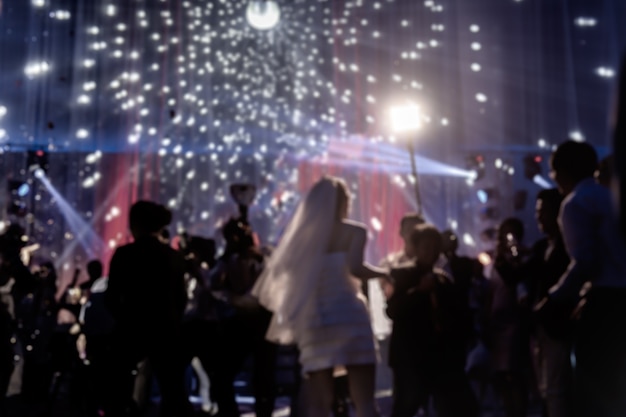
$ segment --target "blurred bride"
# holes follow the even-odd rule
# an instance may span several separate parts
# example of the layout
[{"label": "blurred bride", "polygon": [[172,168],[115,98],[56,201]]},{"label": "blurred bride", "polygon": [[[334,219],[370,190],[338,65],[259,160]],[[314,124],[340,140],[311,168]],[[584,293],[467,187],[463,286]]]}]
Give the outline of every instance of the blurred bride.
[{"label": "blurred bride", "polygon": [[298,208],[285,233],[253,290],[260,303],[275,314],[267,333],[268,340],[283,344],[296,344],[300,352],[299,358],[304,378],[299,396],[298,417],[327,417],[332,407],[333,395],[333,372],[342,367],[347,373],[350,393],[358,417],[378,416],[374,395],[377,352],[369,315],[359,281],[386,276],[386,271],[366,264],[363,259],[367,233],[365,225],[348,220],[350,195],[344,180],[326,175],[315,184]]}]

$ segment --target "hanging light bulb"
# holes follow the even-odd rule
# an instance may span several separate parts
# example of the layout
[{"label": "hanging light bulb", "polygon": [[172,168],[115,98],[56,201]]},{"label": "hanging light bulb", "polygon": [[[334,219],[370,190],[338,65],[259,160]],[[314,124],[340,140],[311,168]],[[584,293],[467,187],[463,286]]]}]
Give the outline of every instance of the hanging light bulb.
[{"label": "hanging light bulb", "polygon": [[273,0],[251,0],[246,10],[246,17],[249,25],[258,30],[269,30],[275,27],[279,23],[281,15],[279,6],[277,2]]}]

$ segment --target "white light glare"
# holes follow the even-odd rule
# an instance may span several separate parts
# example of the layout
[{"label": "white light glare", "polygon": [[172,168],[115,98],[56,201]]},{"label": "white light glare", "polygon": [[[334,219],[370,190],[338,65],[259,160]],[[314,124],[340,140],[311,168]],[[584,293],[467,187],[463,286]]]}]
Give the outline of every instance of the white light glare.
[{"label": "white light glare", "polygon": [[268,0],[264,1],[260,0],[251,0],[246,10],[246,18],[250,26],[258,30],[268,30],[274,28],[279,23],[281,15],[279,6],[277,2],[273,0]]},{"label": "white light glare", "polygon": [[409,104],[402,106],[392,107],[390,110],[392,129],[396,133],[419,130],[422,126],[422,116],[421,109],[416,104]]},{"label": "white light glare", "polygon": [[45,0],[32,0],[31,3],[34,7],[38,7],[40,8],[45,7]]},{"label": "white light glare", "polygon": [[580,27],[592,27],[596,26],[597,22],[598,21],[594,18],[586,17],[580,17],[576,19],[575,20],[575,24]]},{"label": "white light glare", "polygon": [[91,164],[95,163],[96,162],[101,158],[102,154],[100,151],[97,151],[93,153],[87,155],[86,159],[86,163]]},{"label": "white light glare", "polygon": [[71,17],[71,13],[68,11],[62,10],[58,10],[56,11],[50,12],[50,17],[53,18],[60,20],[69,20]]},{"label": "white light glare", "polygon": [[571,131],[569,135],[570,139],[571,139],[578,142],[583,142],[585,139],[584,135],[579,131]]},{"label": "white light glare", "polygon": [[89,104],[91,100],[90,97],[84,94],[78,97],[77,102],[84,105]]},{"label": "white light glare", "polygon": [[83,182],[82,184],[83,188],[88,188],[92,187],[95,183],[95,181],[93,177],[87,177]]},{"label": "white light glare", "polygon": [[372,227],[375,231],[380,232],[383,228],[382,224],[378,218],[374,217],[371,218],[371,223]]},{"label": "white light glare", "polygon": [[467,233],[466,232],[463,236],[463,240],[466,245],[469,246],[475,246],[475,242],[471,235],[470,235]]},{"label": "white light glare", "polygon": [[0,118],[6,115],[7,111],[7,108],[4,106],[0,106]]},{"label": "white light glare", "polygon": [[28,64],[25,68],[24,70],[25,74],[29,77],[33,77],[47,72],[50,68],[49,64],[47,62],[43,61],[41,62]]},{"label": "white light glare", "polygon": [[602,77],[607,78],[612,78],[615,76],[615,72],[613,69],[605,67],[600,67],[596,69],[596,74]]}]

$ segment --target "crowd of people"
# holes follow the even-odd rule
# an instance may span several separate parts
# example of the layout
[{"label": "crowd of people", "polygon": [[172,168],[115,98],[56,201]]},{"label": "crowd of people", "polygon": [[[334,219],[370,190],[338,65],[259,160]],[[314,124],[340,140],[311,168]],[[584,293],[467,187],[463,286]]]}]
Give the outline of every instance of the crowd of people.
[{"label": "crowd of people", "polygon": [[[174,249],[167,230],[173,213],[156,202],[138,201],[131,208],[128,222],[134,241],[116,249],[107,271],[98,259],[87,263],[88,280],[80,284],[81,271],[77,269],[70,286],[58,292],[55,268],[51,262],[30,265],[21,226],[12,223],[0,237],[0,415],[4,415],[11,379],[20,364],[22,415],[50,415],[68,375],[72,375],[69,392],[72,403],[82,415],[116,417],[141,415],[149,403],[152,381],[158,386],[160,415],[170,417],[200,413],[230,417],[240,416],[233,383],[250,357],[256,416],[271,417],[276,397],[276,360],[279,345],[292,346],[298,353],[298,375],[292,395],[291,416],[305,417],[349,415],[346,404],[351,404],[357,417],[379,416],[375,396],[377,362],[386,360],[393,373],[392,417],[409,417],[433,409],[438,417],[474,417],[480,415],[485,386],[492,386],[506,417],[527,417],[531,392],[540,397],[543,417],[622,417],[626,415],[626,256],[624,204],[615,209],[614,195],[623,199],[622,160],[625,117],[618,117],[615,130],[615,157],[600,161],[592,145],[568,140],[557,147],[550,158],[551,176],[558,188],[541,190],[536,196],[536,222],[544,237],[530,245],[524,243],[525,226],[519,218],[506,218],[499,225],[495,246],[489,258],[475,259],[457,255],[458,242],[452,231],[440,231],[418,214],[406,214],[399,225],[404,247],[374,267],[363,260],[368,236],[366,226],[349,219],[350,193],[343,179],[327,176],[320,179],[301,202],[276,248],[271,252],[260,246],[245,216],[230,219],[222,229],[226,244],[219,257],[213,239],[183,235]],[[388,357],[382,359],[372,329],[364,282],[377,279],[386,298],[386,313],[393,322]],[[196,373],[203,404],[199,411],[190,406],[186,374],[190,368]],[[617,115],[623,115],[625,105],[623,80]]]},{"label": "crowd of people", "polygon": [[270,417],[274,409],[275,388],[273,384],[277,345],[267,342],[264,336],[272,314],[259,306],[250,304],[247,295],[262,266],[264,256],[255,243],[253,234],[245,219],[231,218],[222,229],[226,246],[218,259],[214,239],[183,235],[175,246],[170,241],[167,228],[171,220],[171,212],[163,206],[150,201],[138,201],[132,207],[129,214],[129,225],[133,238],[132,243],[119,247],[112,258],[105,277],[101,261],[93,260],[86,264],[88,279],[81,283],[82,273],[78,268],[67,288],[59,291],[54,265],[49,262],[34,266],[24,262],[24,229],[14,224],[1,236],[0,292],[2,296],[0,348],[0,414],[7,412],[6,397],[12,375],[19,371],[21,378],[19,415],[41,415],[52,412],[64,389],[73,410],[87,416],[105,415],[112,416],[138,415],[148,410],[153,392],[152,380],[157,382],[161,415],[192,415],[194,411],[189,403],[188,368],[194,369],[203,401],[199,412],[214,416],[219,407],[220,415],[239,416],[233,384],[249,355],[254,357],[253,377],[257,415]]},{"label": "crowd of people", "polygon": [[[115,250],[105,277],[102,263],[94,259],[87,264],[88,280],[79,284],[80,269],[59,298],[54,264],[46,262],[31,268],[23,260],[23,229],[13,224],[1,237],[0,295],[2,299],[0,335],[0,390],[6,394],[18,351],[22,357],[21,402],[42,413],[54,406],[67,374],[72,374],[71,401],[85,415],[125,416],[140,415],[149,403],[152,381],[158,386],[160,416],[188,416],[198,413],[231,417],[240,415],[233,383],[250,357],[256,416],[272,416],[276,395],[276,363],[279,344],[292,346],[299,352],[297,390],[292,393],[292,416],[349,415],[345,404],[350,404],[357,416],[378,416],[375,393],[377,361],[387,361],[393,373],[392,417],[409,417],[433,409],[438,417],[480,416],[484,386],[492,386],[506,417],[526,417],[532,391],[540,396],[545,417],[625,415],[626,337],[626,251],[610,192],[611,158],[600,163],[592,145],[567,140],[556,149],[551,158],[551,176],[559,188],[541,190],[536,197],[536,221],[544,237],[530,246],[523,243],[525,226],[518,218],[507,218],[500,223],[491,262],[457,255],[458,243],[452,231],[440,231],[418,214],[406,214],[399,225],[404,247],[375,267],[364,261],[367,227],[348,219],[350,194],[344,180],[326,175],[316,183],[298,207],[278,246],[271,253],[261,247],[245,217],[231,218],[222,229],[226,245],[218,258],[214,240],[184,234],[174,246],[167,231],[173,213],[160,204],[140,200],[131,207],[128,222],[134,241]],[[388,357],[382,359],[373,332],[363,283],[377,279],[387,300],[386,313],[393,322]],[[186,375],[190,368],[196,373],[203,402],[200,411],[191,406]]]}]

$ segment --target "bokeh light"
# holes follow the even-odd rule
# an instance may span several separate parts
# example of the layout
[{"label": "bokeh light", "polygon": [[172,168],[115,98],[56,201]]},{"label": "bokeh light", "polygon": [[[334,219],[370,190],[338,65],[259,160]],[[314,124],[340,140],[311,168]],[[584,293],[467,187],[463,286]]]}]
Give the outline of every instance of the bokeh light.
[{"label": "bokeh light", "polygon": [[[416,149],[424,168],[425,214],[437,225],[458,224],[458,232],[468,250],[480,250],[475,231],[481,229],[470,201],[476,200],[475,182],[464,166],[466,155],[484,150],[499,185],[515,189],[523,151],[549,152],[561,139],[589,140],[604,147],[608,109],[619,53],[626,43],[606,13],[624,17],[625,2],[610,0],[601,6],[568,1],[568,10],[528,1],[508,1],[494,9],[488,0],[266,1],[233,0],[127,1],[30,0],[4,3],[0,24],[3,77],[0,86],[0,153],[13,155],[0,165],[1,175],[25,181],[38,172],[25,169],[26,152],[41,148],[51,155],[47,178],[68,204],[100,234],[108,251],[129,240],[125,222],[129,201],[150,197],[174,209],[175,228],[215,237],[223,221],[237,210],[227,192],[231,182],[253,182],[259,189],[249,215],[264,243],[275,244],[300,197],[317,174],[334,173],[345,176],[358,201],[353,215],[372,227],[376,244],[368,256],[374,262],[399,244],[394,222],[412,205],[412,186],[403,144],[391,137],[389,106],[397,96],[428,104],[428,118],[418,119],[424,128]],[[32,236],[44,244],[40,254],[60,259],[68,226],[48,190],[35,183],[31,188]]]}]

